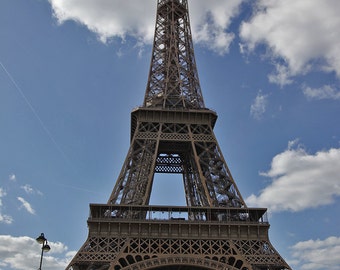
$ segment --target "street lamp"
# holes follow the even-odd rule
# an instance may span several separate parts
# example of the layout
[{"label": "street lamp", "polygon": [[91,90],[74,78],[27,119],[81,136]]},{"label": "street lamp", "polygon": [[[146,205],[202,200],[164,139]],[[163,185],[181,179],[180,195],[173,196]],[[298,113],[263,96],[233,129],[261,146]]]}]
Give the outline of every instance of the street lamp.
[{"label": "street lamp", "polygon": [[44,235],[44,233],[40,233],[42,234],[40,236],[36,238],[36,241],[40,244],[42,244],[41,252],[40,265],[39,270],[41,270],[42,265],[43,255],[44,252],[48,252],[51,249],[49,245],[48,244],[47,240]]}]

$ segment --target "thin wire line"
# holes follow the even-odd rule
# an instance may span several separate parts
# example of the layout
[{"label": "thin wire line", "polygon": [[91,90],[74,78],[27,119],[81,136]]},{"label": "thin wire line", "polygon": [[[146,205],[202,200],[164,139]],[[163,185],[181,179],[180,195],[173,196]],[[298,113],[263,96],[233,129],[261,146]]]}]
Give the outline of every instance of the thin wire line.
[{"label": "thin wire line", "polygon": [[0,65],[8,77],[22,97],[32,112],[35,117],[36,118],[43,129],[44,131],[55,146],[57,149],[62,155],[65,160],[70,164],[71,164],[70,160],[54,138],[51,133],[42,120],[38,114],[35,109],[27,98],[24,93],[16,82],[12,76],[0,60]]}]

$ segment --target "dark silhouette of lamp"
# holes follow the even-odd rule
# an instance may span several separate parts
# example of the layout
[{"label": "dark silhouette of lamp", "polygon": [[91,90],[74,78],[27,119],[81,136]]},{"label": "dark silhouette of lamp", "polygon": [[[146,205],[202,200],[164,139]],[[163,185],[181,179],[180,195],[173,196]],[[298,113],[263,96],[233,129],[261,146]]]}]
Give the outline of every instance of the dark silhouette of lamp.
[{"label": "dark silhouette of lamp", "polygon": [[44,235],[44,233],[40,233],[42,234],[38,237],[36,239],[37,242],[42,245],[41,252],[40,264],[39,269],[40,270],[42,269],[42,265],[43,255],[44,252],[48,252],[51,249],[49,245],[48,244],[47,240]]}]

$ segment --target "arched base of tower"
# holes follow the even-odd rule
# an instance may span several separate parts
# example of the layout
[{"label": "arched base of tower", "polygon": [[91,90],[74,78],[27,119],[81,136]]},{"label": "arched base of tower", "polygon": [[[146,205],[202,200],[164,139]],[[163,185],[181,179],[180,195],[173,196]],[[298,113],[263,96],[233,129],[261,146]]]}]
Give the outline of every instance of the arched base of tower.
[{"label": "arched base of tower", "polygon": [[[181,270],[189,269],[198,270],[208,269],[235,270],[291,270],[271,244],[268,238],[269,224],[264,217],[266,209],[256,208],[197,208],[162,206],[127,206],[106,204],[102,205],[90,205],[91,211],[88,221],[89,231],[88,238],[70,264],[67,270],[144,270],[148,269]],[[190,217],[204,212],[208,216],[222,215],[229,218],[206,220],[191,220]],[[107,211],[125,213],[122,217],[106,215]],[[129,218],[129,216],[142,216],[135,213],[150,213],[145,216],[138,218]],[[180,212],[183,218],[174,219],[170,216]],[[157,213],[161,214],[168,219],[154,219]],[[248,219],[235,219],[235,215],[243,217],[247,215]]]},{"label": "arched base of tower", "polygon": [[206,270],[209,268],[198,267],[190,265],[189,266],[185,265],[174,265],[170,266],[162,266],[150,269],[153,270]]},{"label": "arched base of tower", "polygon": [[[198,256],[173,256],[162,256],[133,264],[123,268],[116,267],[114,266],[109,268],[109,270],[115,270],[119,269],[124,270],[132,269],[139,270],[215,270],[219,269],[224,270],[250,270],[250,266],[240,260],[237,261],[237,265],[229,265],[225,260],[223,262],[206,258],[202,258]],[[232,264],[235,264],[235,259],[231,260]]]},{"label": "arched base of tower", "polygon": [[126,270],[130,269],[139,270],[198,270],[215,270],[219,269],[224,270],[252,270],[251,266],[248,263],[241,260],[236,260],[235,257],[229,257],[229,262],[225,255],[221,260],[216,257],[212,259],[206,258],[199,256],[190,256],[182,254],[182,255],[173,256],[173,255],[164,256],[160,255],[151,259],[145,260],[128,265],[122,268],[121,266],[116,265],[112,265],[108,270]]}]

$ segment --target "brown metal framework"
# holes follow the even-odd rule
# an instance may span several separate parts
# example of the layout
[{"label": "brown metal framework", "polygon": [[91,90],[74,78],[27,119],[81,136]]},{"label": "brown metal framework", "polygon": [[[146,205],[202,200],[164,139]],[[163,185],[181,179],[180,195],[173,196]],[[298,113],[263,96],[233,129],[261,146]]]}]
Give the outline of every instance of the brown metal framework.
[{"label": "brown metal framework", "polygon": [[[165,269],[174,270],[180,269],[281,270],[291,269],[270,243],[268,235],[269,224],[266,218],[266,208],[248,208],[245,203],[228,168],[213,131],[217,116],[215,112],[205,108],[200,88],[195,61],[189,22],[188,4],[186,0],[158,0],[155,36],[148,82],[143,106],[131,111],[131,145],[120,174],[107,204],[90,204],[89,237],[66,269],[81,270]],[[150,206],[149,202],[155,173],[182,174],[187,205],[182,207],[176,206]]]},{"label": "brown metal framework", "polygon": [[153,48],[149,75],[143,107],[150,107],[173,108],[187,108],[192,109],[204,108],[204,103],[199,82],[197,70],[195,61],[193,45],[191,35],[190,23],[187,2],[186,0],[178,0],[174,1],[164,0],[158,0],[156,23]]}]

